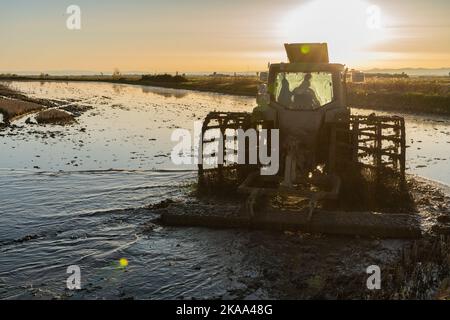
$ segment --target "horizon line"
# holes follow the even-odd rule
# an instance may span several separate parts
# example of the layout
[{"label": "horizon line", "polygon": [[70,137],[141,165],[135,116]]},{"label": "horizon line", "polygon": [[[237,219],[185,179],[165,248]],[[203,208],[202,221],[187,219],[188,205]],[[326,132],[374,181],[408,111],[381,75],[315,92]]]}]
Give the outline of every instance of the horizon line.
[{"label": "horizon line", "polygon": [[[0,75],[12,75],[31,76],[45,74],[56,76],[81,76],[104,75],[111,75],[114,73],[110,71],[90,70],[51,70],[35,71],[37,70],[29,71],[8,71],[0,70]],[[120,72],[121,75],[133,75],[156,74],[177,74],[181,75],[186,74],[186,75],[193,74],[215,74],[213,73],[222,74],[233,75],[234,73],[239,74],[247,74],[265,72],[269,70],[263,70],[231,71],[222,71],[218,70],[214,71],[153,71],[131,70]],[[412,70],[417,71],[421,70],[426,71],[437,71],[450,70],[450,66],[446,67],[438,67],[434,68],[424,67],[411,67],[389,68],[378,67],[367,69],[352,68],[348,67],[349,70],[356,70],[365,72],[386,71],[393,71]]]}]

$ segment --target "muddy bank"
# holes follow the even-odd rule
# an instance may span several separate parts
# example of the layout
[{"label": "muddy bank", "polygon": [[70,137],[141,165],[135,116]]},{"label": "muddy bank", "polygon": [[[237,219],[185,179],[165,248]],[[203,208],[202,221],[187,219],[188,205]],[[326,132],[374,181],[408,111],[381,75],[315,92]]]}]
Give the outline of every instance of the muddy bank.
[{"label": "muddy bank", "polygon": [[63,102],[54,100],[33,98],[23,94],[6,86],[0,84],[0,113],[2,116],[0,123],[0,128],[4,128],[10,125],[14,121],[24,117],[29,116],[26,120],[24,124],[40,124],[65,125],[73,123],[77,117],[91,108],[87,106],[70,104],[64,104]]},{"label": "muddy bank", "polygon": [[5,98],[13,99],[17,101],[21,101],[36,104],[45,107],[55,107],[55,102],[51,101],[52,100],[45,99],[33,98],[23,94],[22,93],[10,88],[7,86],[0,84],[0,97],[4,99]]},{"label": "muddy bank", "polygon": [[[450,297],[449,285],[450,269],[450,194],[444,186],[427,180],[409,177],[408,182],[417,206],[416,216],[421,222],[423,234],[422,238],[417,240],[399,239],[379,239],[371,237],[348,237],[290,231],[268,233],[273,237],[272,241],[260,243],[256,241],[246,249],[260,268],[256,274],[250,277],[237,273],[232,275],[246,284],[241,290],[233,290],[230,294],[239,299],[256,298],[263,292],[270,297],[280,299],[441,299]],[[216,211],[223,212],[225,216],[238,214],[241,206],[235,202],[213,199],[197,199],[185,201],[166,201],[146,208],[154,214],[168,213],[209,215]],[[382,281],[381,290],[368,290],[366,283],[368,277],[367,268],[374,265],[380,266]],[[250,235],[256,231],[246,230]]]},{"label": "muddy bank", "polygon": [[39,112],[35,118],[38,124],[53,124],[64,125],[72,123],[75,121],[75,116],[65,111],[56,109],[49,109],[51,110],[47,110]]},{"label": "muddy bank", "polygon": [[0,113],[3,115],[3,119],[6,124],[10,122],[14,119],[40,110],[44,109],[44,106],[34,103],[20,100],[5,98],[0,97]]}]

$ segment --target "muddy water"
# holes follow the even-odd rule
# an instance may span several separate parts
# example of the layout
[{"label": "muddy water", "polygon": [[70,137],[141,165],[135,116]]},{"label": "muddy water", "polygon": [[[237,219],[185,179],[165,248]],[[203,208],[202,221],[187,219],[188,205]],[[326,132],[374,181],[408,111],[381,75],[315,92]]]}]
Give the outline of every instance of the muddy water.
[{"label": "muddy water", "polygon": [[[183,198],[189,183],[195,179],[195,166],[175,167],[170,160],[172,145],[170,135],[175,128],[193,129],[193,122],[202,119],[209,111],[251,111],[255,99],[215,94],[135,86],[86,83],[38,82],[15,82],[10,85],[31,96],[56,100],[61,103],[88,106],[92,108],[80,116],[77,123],[68,127],[25,125],[25,119],[15,121],[17,127],[0,130],[0,298],[50,298],[54,297],[95,298],[186,298],[239,297],[262,298],[280,296],[262,282],[275,267],[290,269],[297,245],[284,240],[284,235],[251,232],[161,228],[147,223],[155,217],[147,210],[137,209],[167,198]],[[450,184],[448,165],[450,154],[450,119],[439,119],[423,116],[406,116],[408,136],[408,171]],[[83,291],[76,293],[65,291],[66,267],[74,264],[81,266]],[[126,257],[130,263],[126,270],[118,268],[118,259]],[[334,254],[328,242],[324,244],[325,255]],[[354,111],[365,114],[371,111]]]}]

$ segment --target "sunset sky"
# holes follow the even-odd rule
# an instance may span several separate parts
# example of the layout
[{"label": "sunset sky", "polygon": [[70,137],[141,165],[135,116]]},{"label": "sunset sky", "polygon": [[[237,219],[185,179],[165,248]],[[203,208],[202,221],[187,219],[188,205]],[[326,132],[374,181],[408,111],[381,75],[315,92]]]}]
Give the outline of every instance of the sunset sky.
[{"label": "sunset sky", "polygon": [[[378,67],[383,68],[424,67],[429,68],[450,67],[450,0],[339,0],[188,0],[130,0],[126,1],[114,0],[38,0],[0,0],[0,37],[2,44],[0,51],[0,72],[82,71],[111,72],[115,67],[122,71],[157,72],[172,72],[247,71],[264,70],[269,62],[286,61],[283,42],[328,42],[332,61],[363,69]],[[70,30],[66,28],[67,7],[74,4],[81,8],[81,30]],[[373,25],[373,8],[380,8],[380,17]]]}]

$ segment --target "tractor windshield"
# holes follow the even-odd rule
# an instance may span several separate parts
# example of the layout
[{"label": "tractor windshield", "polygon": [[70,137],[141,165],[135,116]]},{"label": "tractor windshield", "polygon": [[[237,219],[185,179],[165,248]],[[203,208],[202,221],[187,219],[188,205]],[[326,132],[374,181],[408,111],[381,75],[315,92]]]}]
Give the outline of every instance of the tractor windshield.
[{"label": "tractor windshield", "polygon": [[332,74],[327,72],[312,72],[308,73],[304,72],[281,72],[277,74],[274,88],[276,101],[287,108],[295,110],[315,110],[329,103],[333,100],[333,93]]}]

